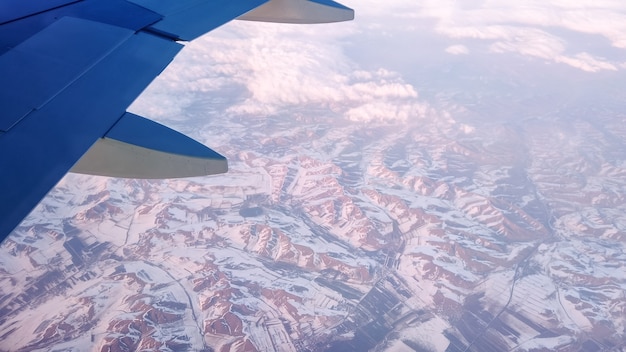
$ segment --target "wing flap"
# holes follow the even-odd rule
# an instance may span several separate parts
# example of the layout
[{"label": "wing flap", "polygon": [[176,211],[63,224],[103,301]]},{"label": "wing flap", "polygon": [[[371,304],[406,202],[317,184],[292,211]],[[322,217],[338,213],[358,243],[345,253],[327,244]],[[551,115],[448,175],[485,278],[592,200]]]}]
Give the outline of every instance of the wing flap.
[{"label": "wing flap", "polygon": [[127,112],[122,117],[103,138],[99,139],[71,170],[73,172],[114,177],[152,179],[150,178],[173,178],[211,175],[227,172],[228,168],[226,158],[200,143],[176,131],[145,118]]},{"label": "wing flap", "polygon": [[61,19],[0,57],[0,77],[2,77],[3,87],[0,91],[0,104],[3,110],[0,116],[0,131],[7,131],[21,119],[34,110],[39,109],[48,101],[83,74],[104,57],[135,33],[122,28],[70,17]]}]

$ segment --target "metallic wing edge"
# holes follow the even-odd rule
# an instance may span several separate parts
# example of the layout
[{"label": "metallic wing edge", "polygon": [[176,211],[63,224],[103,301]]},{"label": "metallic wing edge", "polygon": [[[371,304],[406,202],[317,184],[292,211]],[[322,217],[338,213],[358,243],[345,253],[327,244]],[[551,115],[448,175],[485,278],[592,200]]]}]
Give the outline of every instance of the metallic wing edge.
[{"label": "metallic wing edge", "polygon": [[272,0],[237,18],[241,20],[283,23],[307,24],[320,23],[325,23],[349,21],[354,19],[354,10],[330,0]]},{"label": "metallic wing edge", "polygon": [[70,171],[77,173],[123,178],[156,179],[175,178],[214,175],[227,172],[228,166],[226,158],[200,143],[174,130],[150,120],[131,113],[126,113],[122,117],[103,138],[99,139],[77,163]]}]

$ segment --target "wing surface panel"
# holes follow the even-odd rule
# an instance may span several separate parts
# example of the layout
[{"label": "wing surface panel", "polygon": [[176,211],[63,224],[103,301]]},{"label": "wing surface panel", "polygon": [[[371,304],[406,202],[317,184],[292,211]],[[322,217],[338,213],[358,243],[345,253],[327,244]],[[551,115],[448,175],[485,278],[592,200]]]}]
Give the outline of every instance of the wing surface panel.
[{"label": "wing surface panel", "polygon": [[58,0],[36,1],[12,0],[4,0],[0,2],[0,24],[15,20],[27,16],[41,12],[61,6],[76,2],[81,0]]},{"label": "wing surface panel", "polygon": [[[32,36],[48,27],[63,17],[74,17],[103,23],[136,31],[140,30],[160,20],[162,16],[142,7],[124,0],[93,0],[89,1],[81,1],[40,13],[12,22],[0,25],[0,54],[7,52]],[[17,0],[26,3],[33,3],[36,1],[29,1]],[[62,41],[62,38],[55,38],[54,41]],[[4,4],[4,0],[0,0],[0,4]]]}]

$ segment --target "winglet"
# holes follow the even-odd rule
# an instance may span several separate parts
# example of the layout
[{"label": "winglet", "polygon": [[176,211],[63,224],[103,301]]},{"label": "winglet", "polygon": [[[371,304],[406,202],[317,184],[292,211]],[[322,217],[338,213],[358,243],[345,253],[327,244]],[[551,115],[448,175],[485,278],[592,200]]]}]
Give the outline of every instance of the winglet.
[{"label": "winglet", "polygon": [[72,172],[113,177],[152,179],[200,176],[218,174],[227,172],[228,167],[226,158],[200,143],[176,131],[145,118],[127,112],[111,129],[104,137],[98,140],[71,170]]},{"label": "winglet", "polygon": [[237,18],[243,20],[267,22],[290,23],[310,24],[311,23],[325,23],[347,21],[354,19],[354,10],[331,0],[272,0]]}]

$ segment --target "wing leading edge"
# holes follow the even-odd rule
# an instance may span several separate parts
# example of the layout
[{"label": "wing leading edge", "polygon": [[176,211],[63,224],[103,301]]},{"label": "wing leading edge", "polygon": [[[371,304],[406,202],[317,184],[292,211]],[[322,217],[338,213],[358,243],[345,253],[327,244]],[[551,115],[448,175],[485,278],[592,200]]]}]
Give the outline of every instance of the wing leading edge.
[{"label": "wing leading edge", "polygon": [[120,177],[147,178],[164,178],[206,175],[227,172],[227,163],[223,156],[177,132],[146,119],[126,112],[127,107],[171,61],[181,49],[180,40],[191,40],[233,19],[295,23],[318,23],[351,20],[354,15],[352,10],[329,0],[49,0],[41,2],[26,2],[19,0],[0,0],[0,106],[0,186],[4,193],[0,200],[0,241],[6,237],[68,171]]}]

